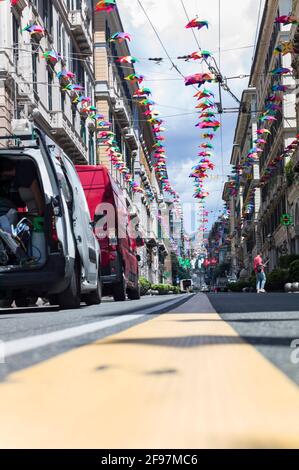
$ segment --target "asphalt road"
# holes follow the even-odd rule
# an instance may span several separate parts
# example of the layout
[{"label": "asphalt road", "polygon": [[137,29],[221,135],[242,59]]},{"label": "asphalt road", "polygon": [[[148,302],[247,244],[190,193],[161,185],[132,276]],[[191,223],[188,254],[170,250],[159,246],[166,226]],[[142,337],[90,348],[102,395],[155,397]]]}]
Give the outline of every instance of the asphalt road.
[{"label": "asphalt road", "polygon": [[[189,294],[175,296],[147,296],[138,301],[116,302],[106,297],[100,306],[86,306],[82,304],[81,308],[76,310],[60,310],[54,307],[48,307],[0,309],[0,379],[5,380],[10,373],[35,364],[67,351],[117,333],[143,322],[176,306],[191,298]],[[4,354],[4,362],[1,358]]]},{"label": "asphalt road", "polygon": [[[269,294],[265,295],[225,293],[193,296],[186,295],[175,297],[164,296],[158,297],[145,297],[138,301],[116,302],[106,298],[101,306],[82,307],[78,310],[67,310],[63,311],[50,307],[5,310],[0,308],[0,341],[5,343],[5,347],[0,347],[6,354],[5,363],[0,365],[0,380],[5,379],[10,373],[40,362],[69,350],[115,334],[162,313],[169,311],[181,303],[176,311],[184,313],[219,313],[221,318],[231,325],[237,333],[299,385],[299,364],[294,364],[291,360],[291,342],[299,338],[299,294]],[[231,338],[222,338],[222,342],[227,342]],[[221,338],[215,338],[220,343]]]},{"label": "asphalt road", "polygon": [[[291,359],[291,355],[294,350],[291,347],[291,343],[297,339],[299,348],[299,295],[295,294],[286,294],[278,293],[258,295],[256,294],[232,294],[226,293],[224,294],[209,294],[208,297],[215,310],[220,314],[221,318],[231,325],[243,339],[253,346],[270,361],[299,385],[299,363],[295,364]],[[299,351],[297,357],[299,361]]]},{"label": "asphalt road", "polygon": [[199,294],[177,296],[147,297],[137,301],[118,303],[106,299],[101,306],[88,307],[83,306],[78,310],[61,311],[51,308],[0,311],[0,417],[0,447],[7,448],[170,448],[299,448],[299,352],[291,348],[291,343],[299,338],[298,296],[289,294]]}]

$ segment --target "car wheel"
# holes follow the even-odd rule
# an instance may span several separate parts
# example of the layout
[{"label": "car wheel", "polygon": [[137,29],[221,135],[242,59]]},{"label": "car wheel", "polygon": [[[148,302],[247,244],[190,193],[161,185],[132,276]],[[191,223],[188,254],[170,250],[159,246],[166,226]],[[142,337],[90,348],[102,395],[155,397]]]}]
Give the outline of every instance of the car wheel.
[{"label": "car wheel", "polygon": [[80,307],[81,301],[81,272],[80,263],[76,262],[68,288],[64,291],[55,296],[57,303],[61,309],[76,309]]},{"label": "car wheel", "polygon": [[102,288],[100,276],[98,276],[98,278],[97,289],[94,291],[88,294],[85,294],[82,299],[88,306],[101,304],[102,298]]},{"label": "car wheel", "polygon": [[112,294],[115,301],[126,301],[126,283],[125,278],[123,273],[121,281],[113,286],[113,294]]},{"label": "car wheel", "polygon": [[138,288],[128,290],[128,298],[131,300],[138,300],[141,298],[140,289],[139,283],[137,287]]}]

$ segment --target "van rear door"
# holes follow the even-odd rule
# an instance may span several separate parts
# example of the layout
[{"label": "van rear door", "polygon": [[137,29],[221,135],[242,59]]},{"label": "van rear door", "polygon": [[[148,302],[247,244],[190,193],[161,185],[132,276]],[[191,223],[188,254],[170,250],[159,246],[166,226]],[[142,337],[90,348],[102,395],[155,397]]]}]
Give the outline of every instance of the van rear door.
[{"label": "van rear door", "polygon": [[93,227],[91,222],[89,210],[84,191],[80,180],[73,164],[64,154],[63,156],[63,162],[67,175],[70,184],[73,192],[73,206],[72,210],[73,224],[73,228],[77,246],[85,272],[86,280],[91,283],[96,283],[98,272],[98,254],[99,250],[96,239],[93,232]]}]

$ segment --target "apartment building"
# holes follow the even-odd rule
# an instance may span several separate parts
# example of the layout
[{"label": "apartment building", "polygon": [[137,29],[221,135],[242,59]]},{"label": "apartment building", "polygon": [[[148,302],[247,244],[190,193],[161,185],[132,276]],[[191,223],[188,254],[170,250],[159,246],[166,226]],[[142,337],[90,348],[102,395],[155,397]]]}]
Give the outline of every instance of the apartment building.
[{"label": "apartment building", "polygon": [[[166,204],[161,180],[157,176],[152,159],[153,147],[156,142],[152,127],[143,114],[145,110],[133,96],[139,85],[124,80],[126,76],[135,72],[134,65],[120,63],[118,57],[131,55],[126,40],[120,44],[110,41],[112,34],[124,31],[118,9],[110,13],[95,13],[96,0],[20,0],[13,8],[8,1],[0,2],[0,133],[6,135],[11,133],[13,119],[30,119],[49,135],[68,155],[76,164],[105,164],[125,194],[128,210],[139,222],[139,229],[145,238],[145,246],[140,249],[141,261],[140,265],[141,273],[155,284],[171,278],[171,264],[165,269],[164,263],[171,258],[169,211],[170,204]],[[136,182],[145,192],[136,194],[122,172],[112,165],[104,139],[98,139],[97,116],[103,116],[103,120],[112,123],[106,130],[112,130],[125,165]],[[164,272],[169,273],[168,279]]]},{"label": "apartment building", "polygon": [[152,157],[155,140],[151,125],[143,114],[145,110],[134,96],[139,85],[125,81],[125,77],[136,72],[133,64],[119,64],[118,57],[131,55],[127,40],[119,43],[110,40],[115,33],[124,31],[119,13],[117,9],[108,14],[95,15],[94,30],[95,90],[95,98],[97,111],[105,116],[112,125],[112,129],[128,169],[143,190],[145,194],[133,194],[123,175],[114,168],[107,154],[105,144],[97,146],[97,162],[106,165],[125,192],[128,206],[132,211],[136,211],[140,221],[140,230],[144,233],[145,246],[140,249],[141,262],[140,264],[141,274],[153,283],[166,282],[171,281],[171,251],[169,217],[169,205],[162,189],[162,184],[154,169]]},{"label": "apartment building", "polygon": [[227,204],[229,211],[229,237],[231,241],[231,255],[232,273],[237,274],[243,269],[247,269],[249,277],[252,269],[253,260],[261,246],[261,239],[258,225],[259,217],[261,195],[259,185],[260,181],[259,174],[259,159],[255,150],[256,146],[257,132],[257,117],[256,92],[255,88],[245,89],[242,95],[240,109],[233,142],[233,148],[230,162],[234,169],[234,173],[231,178],[225,185],[223,193],[223,199]]},{"label": "apartment building", "polygon": [[92,8],[91,1],[59,0],[20,0],[13,8],[8,1],[0,2],[0,122],[1,134],[10,134],[12,119],[29,118],[52,137],[76,163],[94,162],[95,136],[95,122],[82,110],[84,106],[78,99],[78,89],[93,102],[94,96],[94,83],[92,29]]},{"label": "apartment building", "polygon": [[[299,151],[297,150],[293,156],[290,166],[290,176],[292,184],[288,196],[288,200],[293,220],[293,225],[289,228],[293,252],[299,253]],[[293,25],[291,29],[291,38],[293,46],[292,63],[293,68],[296,81],[296,110],[297,132],[297,136],[299,133],[299,90],[298,86],[299,82],[299,26]],[[292,12],[298,19],[299,15],[299,0],[293,0],[293,7]]]},{"label": "apartment building", "polygon": [[[282,154],[285,148],[292,143],[297,131],[295,101],[296,103],[295,86],[295,79],[289,74],[284,76],[269,73],[274,69],[281,67],[291,68],[291,55],[274,54],[275,49],[281,42],[288,42],[291,38],[291,25],[284,26],[275,22],[275,18],[282,15],[289,15],[292,10],[292,0],[267,0],[265,6],[251,74],[249,86],[256,88],[258,114],[264,112],[268,97],[273,93],[273,85],[287,85],[291,91],[283,95],[282,112],[276,113],[276,120],[266,125],[272,134],[267,137],[267,142],[259,156],[260,168],[261,204],[258,227],[261,238],[261,244],[264,256],[270,260],[269,265],[270,270],[277,266],[279,257],[297,251],[289,229],[281,223],[281,218],[284,214],[288,214],[293,210],[288,199],[289,193],[292,189],[292,182],[289,186],[286,175],[286,168],[290,158],[283,158],[271,168],[272,163],[274,158]],[[271,169],[271,178],[266,177],[269,170],[269,164]]]}]

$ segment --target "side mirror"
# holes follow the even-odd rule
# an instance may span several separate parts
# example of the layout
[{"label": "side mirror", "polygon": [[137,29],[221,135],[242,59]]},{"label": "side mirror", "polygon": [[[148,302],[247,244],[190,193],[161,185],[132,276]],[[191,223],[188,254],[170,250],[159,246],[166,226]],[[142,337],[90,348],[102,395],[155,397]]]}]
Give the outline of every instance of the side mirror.
[{"label": "side mirror", "polygon": [[136,239],[136,246],[139,247],[143,247],[145,243],[144,244],[144,239],[140,236],[139,235]]},{"label": "side mirror", "polygon": [[139,263],[141,260],[141,259],[140,255],[136,255],[136,258]]}]

